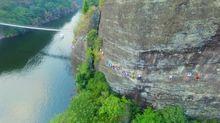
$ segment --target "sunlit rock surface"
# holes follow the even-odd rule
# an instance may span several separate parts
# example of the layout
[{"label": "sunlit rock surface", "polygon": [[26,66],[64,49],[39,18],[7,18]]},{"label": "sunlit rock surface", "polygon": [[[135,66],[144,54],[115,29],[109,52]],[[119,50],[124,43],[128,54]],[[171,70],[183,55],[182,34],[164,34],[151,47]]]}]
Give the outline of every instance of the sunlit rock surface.
[{"label": "sunlit rock surface", "polygon": [[103,55],[99,69],[104,72],[112,89],[122,94],[132,94],[137,95],[148,102],[153,104],[154,107],[159,108],[169,104],[181,104],[186,110],[186,114],[193,117],[214,118],[220,118],[220,31],[219,27],[220,21],[220,0],[131,0],[107,0],[101,14],[101,21],[99,27],[99,35],[104,40],[103,47],[104,55]]}]

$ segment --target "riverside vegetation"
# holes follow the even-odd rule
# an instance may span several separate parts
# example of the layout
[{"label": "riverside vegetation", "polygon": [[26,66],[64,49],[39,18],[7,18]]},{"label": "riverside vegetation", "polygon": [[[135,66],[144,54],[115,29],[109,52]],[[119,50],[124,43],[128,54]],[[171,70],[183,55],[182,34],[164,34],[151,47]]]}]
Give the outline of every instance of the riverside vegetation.
[{"label": "riverside vegetation", "polygon": [[[87,36],[87,48],[85,61],[79,66],[78,71],[76,75],[76,81],[77,85],[78,93],[72,100],[70,104],[68,109],[63,113],[59,115],[50,122],[53,123],[122,123],[126,122],[139,123],[186,123],[190,122],[195,123],[199,123],[201,121],[191,120],[185,116],[183,108],[179,106],[167,106],[162,109],[156,110],[150,107],[150,106],[145,109],[141,109],[135,101],[119,95],[113,92],[110,88],[103,73],[96,70],[95,66],[97,65],[101,55],[99,51],[102,46],[102,40],[98,36],[98,30],[94,29],[88,31]],[[82,10],[83,14],[83,19],[88,19],[89,15],[90,17],[94,11],[90,10],[95,8],[93,6],[101,8],[104,2],[103,0],[97,1],[84,0]],[[86,30],[85,23],[79,24],[80,28],[78,31]],[[202,122],[210,122],[217,123],[217,120],[208,120]],[[80,22],[89,22],[88,20],[83,20]]]},{"label": "riverside vegetation", "polygon": [[[25,25],[36,25],[41,24],[45,22],[47,22],[57,17],[61,16],[61,14],[66,13],[67,13],[76,7],[75,5],[73,8],[74,2],[73,0],[65,0],[65,2],[62,0],[51,0],[53,1],[43,0],[1,0],[0,3],[0,21],[9,23]],[[1,34],[6,37],[14,36],[15,35],[25,31],[22,29],[16,29],[4,27],[0,27],[0,34]]]}]

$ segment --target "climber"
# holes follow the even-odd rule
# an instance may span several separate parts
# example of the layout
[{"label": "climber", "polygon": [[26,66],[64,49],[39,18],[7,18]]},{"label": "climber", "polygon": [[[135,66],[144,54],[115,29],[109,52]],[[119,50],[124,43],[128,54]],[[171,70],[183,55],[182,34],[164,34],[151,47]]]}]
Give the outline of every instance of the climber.
[{"label": "climber", "polygon": [[189,71],[184,77],[185,82],[186,81],[190,81],[189,80],[192,75],[191,71],[190,73]]},{"label": "climber", "polygon": [[204,78],[207,79],[209,78],[209,75],[207,74],[205,74]]},{"label": "climber", "polygon": [[100,51],[103,56],[104,54],[104,53],[102,49],[98,50]]},{"label": "climber", "polygon": [[195,78],[195,80],[200,80],[200,74],[198,73],[196,73]]},{"label": "climber", "polygon": [[189,71],[187,74],[187,77],[191,77],[192,75],[191,71],[190,73]]},{"label": "climber", "polygon": [[173,80],[173,75],[170,75],[169,78],[171,80]]},{"label": "climber", "polygon": [[129,73],[127,72],[125,72],[125,76],[128,77],[129,77]]},{"label": "climber", "polygon": [[114,64],[112,67],[113,70],[116,70],[116,66]]},{"label": "climber", "polygon": [[112,67],[112,65],[113,64],[109,63],[109,67]]},{"label": "climber", "polygon": [[142,80],[142,77],[139,73],[137,79],[138,80]]}]

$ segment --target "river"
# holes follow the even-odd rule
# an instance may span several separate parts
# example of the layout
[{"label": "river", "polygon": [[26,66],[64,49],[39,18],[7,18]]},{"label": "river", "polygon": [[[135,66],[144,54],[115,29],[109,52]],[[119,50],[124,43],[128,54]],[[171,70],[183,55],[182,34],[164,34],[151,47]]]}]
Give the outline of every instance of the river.
[{"label": "river", "polygon": [[[74,14],[74,16],[69,16],[49,23],[43,26],[60,29],[63,31],[59,32],[33,31],[13,38],[0,40],[0,123],[47,123],[52,118],[66,109],[72,97],[75,93],[75,88],[73,75],[72,71],[71,60],[71,46],[74,36],[73,31],[79,20],[80,14],[79,12]],[[64,35],[63,39],[61,35]]]}]

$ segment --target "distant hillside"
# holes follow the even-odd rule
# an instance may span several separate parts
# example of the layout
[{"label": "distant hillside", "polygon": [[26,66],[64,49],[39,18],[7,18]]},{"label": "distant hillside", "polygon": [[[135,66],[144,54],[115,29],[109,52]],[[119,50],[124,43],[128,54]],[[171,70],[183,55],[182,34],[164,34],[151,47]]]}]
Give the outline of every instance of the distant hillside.
[{"label": "distant hillside", "polygon": [[[45,23],[55,19],[65,14],[69,13],[77,8],[77,1],[80,1],[78,0],[1,0],[0,3],[0,22],[5,22],[18,24],[27,25],[37,25]],[[25,30],[18,30],[4,27],[0,27],[0,36],[9,37],[24,31]]]}]

